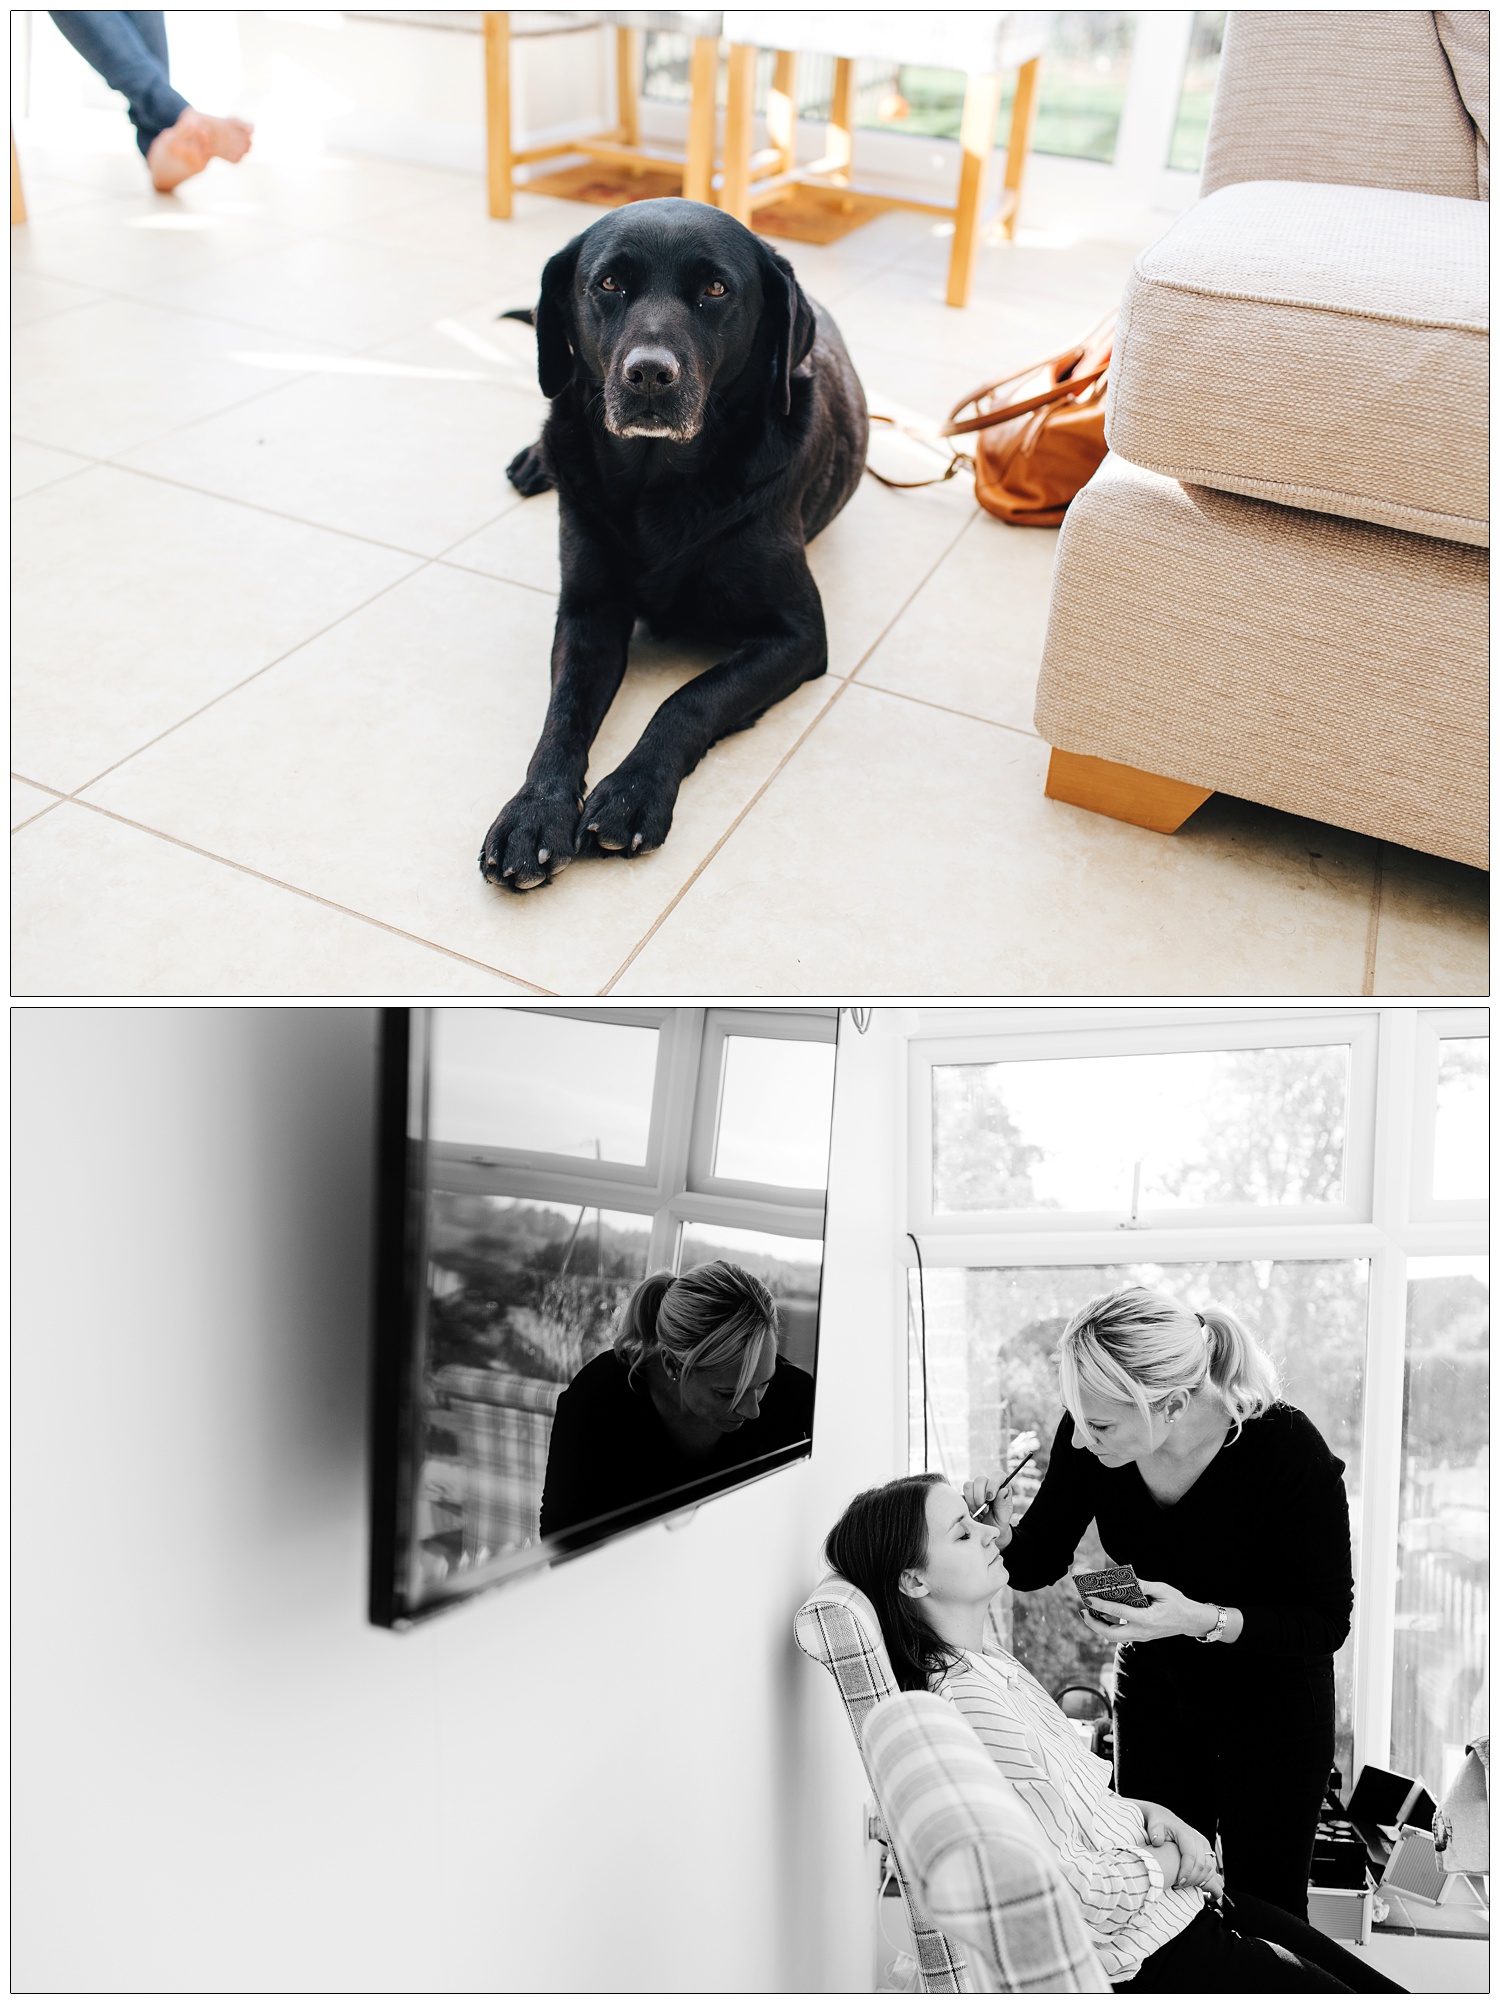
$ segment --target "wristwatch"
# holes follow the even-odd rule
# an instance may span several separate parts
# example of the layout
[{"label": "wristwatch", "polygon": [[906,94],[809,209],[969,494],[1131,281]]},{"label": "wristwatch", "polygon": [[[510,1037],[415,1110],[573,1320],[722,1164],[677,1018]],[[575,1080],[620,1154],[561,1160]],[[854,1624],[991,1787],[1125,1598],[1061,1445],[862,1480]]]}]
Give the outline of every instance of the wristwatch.
[{"label": "wristwatch", "polygon": [[1228,1611],[1225,1607],[1217,1604],[1209,1604],[1214,1606],[1217,1618],[1213,1626],[1204,1636],[1194,1638],[1205,1644],[1220,1640],[1227,1625]]}]

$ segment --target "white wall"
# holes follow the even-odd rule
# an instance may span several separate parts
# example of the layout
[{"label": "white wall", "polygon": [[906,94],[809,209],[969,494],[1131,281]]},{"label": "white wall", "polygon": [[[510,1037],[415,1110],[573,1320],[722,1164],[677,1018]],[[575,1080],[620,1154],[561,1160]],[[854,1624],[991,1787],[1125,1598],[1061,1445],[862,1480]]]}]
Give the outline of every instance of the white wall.
[{"label": "white wall", "polygon": [[814,1459],[704,1507],[684,1532],[651,1528],[396,1637],[366,1625],[366,1433],[375,1018],[369,1010],[14,1010],[14,1986],[19,1990],[866,1989],[872,1980],[872,1862],[861,1841],[862,1774],[831,1681],[794,1651],[789,1625],[827,1527],[852,1489],[893,1473],[895,1126],[900,1069],[892,1017],[859,1038],[845,1020],[837,1099]]}]

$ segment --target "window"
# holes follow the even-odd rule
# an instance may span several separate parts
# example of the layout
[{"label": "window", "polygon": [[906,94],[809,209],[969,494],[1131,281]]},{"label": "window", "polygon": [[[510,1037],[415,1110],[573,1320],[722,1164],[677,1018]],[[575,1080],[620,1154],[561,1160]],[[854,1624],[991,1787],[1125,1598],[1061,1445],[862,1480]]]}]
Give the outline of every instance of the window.
[{"label": "window", "polygon": [[[1361,1429],[1368,1264],[1365,1260],[1198,1261],[926,1270],[929,1463],[956,1481],[1003,1466],[1012,1439],[1024,1432],[1038,1435],[1039,1452],[1017,1478],[1017,1516],[1023,1514],[1047,1470],[1051,1440],[1064,1413],[1053,1362],[1057,1341],[1071,1313],[1094,1295],[1131,1283],[1159,1287],[1195,1307],[1224,1306],[1254,1332],[1281,1373],[1284,1395],[1307,1413],[1343,1462],[1356,1541],[1362,1464]],[[1050,1692],[1069,1682],[1109,1686],[1113,1652],[1080,1629],[1073,1589],[1062,1583],[1012,1597],[1012,1647]],[[1353,1637],[1335,1656],[1336,1760],[1345,1774],[1352,1754]],[[909,1382],[909,1424],[914,1466],[921,1466],[922,1379],[918,1346],[913,1344]],[[1104,1565],[1106,1556],[1092,1526],[1074,1561],[1079,1567]],[[1315,1348],[1298,1341],[1308,1327],[1320,1331]],[[915,1274],[911,1279],[913,1316],[919,1313]]]},{"label": "window", "polygon": [[923,1114],[911,1202],[917,1230],[1035,1230],[1339,1221],[1369,1216],[1375,1018],[1327,1015],[1164,1030],[1143,1025],[1120,1029],[1106,1051],[1097,1033],[1062,1030],[1010,1040],[1003,1048],[993,1039],[919,1046],[914,1091]]},{"label": "window", "polygon": [[1290,1207],[1343,1205],[1351,1046],[1343,1042],[1274,1048],[1081,1057],[937,1066],[933,1073],[933,1207],[938,1213],[997,1210],[1139,1215],[1194,1211],[1216,1206]]},{"label": "window", "polygon": [[1167,165],[1172,169],[1197,173],[1201,170],[1208,126],[1221,55],[1226,16],[1223,12],[1196,12],[1194,17],[1186,66],[1182,82]]},{"label": "window", "polygon": [[525,1010],[452,1009],[439,1011],[433,1027],[434,1088],[429,1127],[433,1139],[496,1152],[579,1156],[644,1167],[647,1161],[660,1032],[650,1025],[581,1020]]},{"label": "window", "polygon": [[1427,1256],[1409,1261],[1401,1462],[1400,1557],[1395,1615],[1392,1763],[1399,1772],[1420,1776],[1434,1795],[1439,1797],[1461,1766],[1465,1744],[1487,1730],[1488,1610],[1488,1263],[1480,1257]]},{"label": "window", "polygon": [[[1016,1434],[1037,1432],[1042,1450],[1016,1481],[1019,1511],[1034,1496],[1061,1411],[1053,1354],[1066,1317],[1091,1295],[1133,1278],[1236,1311],[1272,1353],[1289,1399],[1306,1411],[1346,1465],[1356,1572],[1355,1630],[1336,1659],[1339,1764],[1348,1782],[1361,1762],[1419,1772],[1435,1791],[1467,1738],[1485,1675],[1487,1297],[1484,1283],[1488,1025],[1483,1011],[1361,1010],[962,1011],[963,1037],[943,1033],[954,1012],[927,1011],[909,1045],[908,1221],[921,1246],[927,1318],[924,1402],[916,1257],[907,1244],[910,1466],[937,1466],[955,1480],[1001,1465]],[[1107,1676],[1060,1588],[1013,1598],[1013,1644],[1050,1689]]]}]

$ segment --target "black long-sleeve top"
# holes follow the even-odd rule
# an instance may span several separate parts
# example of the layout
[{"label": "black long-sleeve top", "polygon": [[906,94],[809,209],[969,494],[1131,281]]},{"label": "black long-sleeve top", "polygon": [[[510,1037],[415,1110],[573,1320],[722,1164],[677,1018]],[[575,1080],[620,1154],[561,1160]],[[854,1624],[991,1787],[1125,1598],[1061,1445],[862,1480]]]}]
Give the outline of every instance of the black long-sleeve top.
[{"label": "black long-sleeve top", "polygon": [[1190,1598],[1238,1607],[1245,1621],[1237,1642],[1204,1649],[1188,1638],[1167,1638],[1131,1652],[1144,1659],[1163,1649],[1230,1661],[1329,1658],[1349,1633],[1353,1601],[1350,1531],[1342,1468],[1313,1423],[1295,1407],[1278,1403],[1230,1437],[1190,1490],[1173,1506],[1153,1499],[1135,1463],[1106,1469],[1092,1453],[1074,1448],[1072,1416],[1065,1414],[1054,1437],[1048,1469],[1027,1515],[1017,1523],[1003,1557],[1012,1586],[1022,1591],[1050,1584],[1064,1576],[1092,1519],[1111,1562],[1132,1565],[1140,1578],[1168,1582]]},{"label": "black long-sleeve top", "polygon": [[624,1362],[607,1350],[584,1366],[559,1398],[549,1446],[540,1516],[540,1534],[548,1537],[611,1511],[666,1495],[675,1488],[726,1472],[811,1435],[815,1386],[810,1375],[780,1357],[755,1419],[726,1433],[706,1459],[692,1460],[679,1453],[644,1386],[632,1389]]}]

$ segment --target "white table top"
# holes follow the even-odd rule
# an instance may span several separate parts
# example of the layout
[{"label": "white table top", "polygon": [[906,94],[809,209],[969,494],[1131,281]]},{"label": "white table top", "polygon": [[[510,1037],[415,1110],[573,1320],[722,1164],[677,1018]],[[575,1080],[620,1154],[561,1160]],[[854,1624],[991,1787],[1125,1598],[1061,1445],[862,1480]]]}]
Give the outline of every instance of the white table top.
[{"label": "white table top", "polygon": [[724,12],[723,33],[732,42],[798,52],[881,60],[958,70],[970,74],[990,74],[1011,70],[1043,52],[1052,18],[1051,12],[881,11],[834,12],[804,11]]}]

